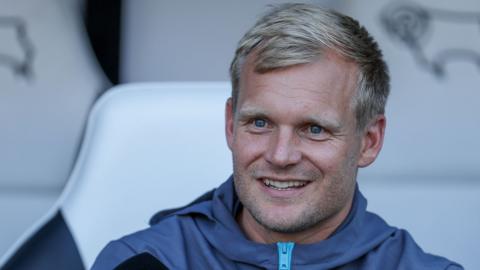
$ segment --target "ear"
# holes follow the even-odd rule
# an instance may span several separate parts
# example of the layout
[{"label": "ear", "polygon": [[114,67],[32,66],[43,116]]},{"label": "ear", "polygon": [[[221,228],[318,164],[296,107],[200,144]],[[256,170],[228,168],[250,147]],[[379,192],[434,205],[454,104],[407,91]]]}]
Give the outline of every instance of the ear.
[{"label": "ear", "polygon": [[363,133],[362,138],[362,142],[360,156],[358,163],[358,167],[365,167],[369,165],[374,162],[380,151],[383,145],[385,129],[386,125],[386,119],[384,115],[380,115],[367,126]]},{"label": "ear", "polygon": [[234,138],[234,121],[233,102],[231,97],[227,99],[225,109],[225,132],[226,136],[227,144],[231,151],[232,147]]}]

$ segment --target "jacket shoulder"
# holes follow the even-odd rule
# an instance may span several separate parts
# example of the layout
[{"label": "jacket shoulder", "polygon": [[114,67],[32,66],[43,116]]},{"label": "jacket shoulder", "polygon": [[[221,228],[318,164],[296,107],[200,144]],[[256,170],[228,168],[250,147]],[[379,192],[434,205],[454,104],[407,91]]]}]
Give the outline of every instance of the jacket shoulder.
[{"label": "jacket shoulder", "polygon": [[[415,241],[411,235],[405,230],[401,229],[397,229],[372,252],[367,255],[366,261],[370,261],[373,266],[378,266],[371,269],[398,269],[439,270],[460,270],[464,268],[459,264],[449,260],[447,258],[424,252]],[[390,267],[384,267],[388,265]]]},{"label": "jacket shoulder", "polygon": [[121,240],[116,240],[108,243],[102,250],[97,257],[91,269],[95,270],[114,269],[118,265],[129,258],[135,256],[136,254],[135,250],[133,249],[126,243]]},{"label": "jacket shoulder", "polygon": [[132,257],[141,253],[147,252],[154,256],[161,261],[163,257],[163,247],[167,246],[172,253],[181,241],[181,230],[178,225],[178,220],[173,216],[163,220],[154,226],[148,228],[125,236],[117,240],[112,241],[107,244],[98,255],[92,268],[94,270],[109,269],[113,269],[118,265]]}]

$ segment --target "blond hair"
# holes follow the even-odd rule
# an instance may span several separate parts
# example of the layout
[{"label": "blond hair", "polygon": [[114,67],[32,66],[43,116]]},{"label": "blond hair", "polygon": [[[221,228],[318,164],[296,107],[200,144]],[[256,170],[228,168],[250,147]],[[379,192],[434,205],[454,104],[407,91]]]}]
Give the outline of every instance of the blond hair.
[{"label": "blond hair", "polygon": [[234,111],[238,99],[239,85],[242,67],[246,58],[251,52],[255,50],[255,71],[261,73],[276,69],[315,61],[328,49],[333,51],[353,61],[358,65],[359,71],[356,94],[353,101],[353,106],[356,116],[358,129],[363,129],[372,118],[379,114],[384,114],[386,102],[389,92],[389,80],[388,69],[377,44],[366,30],[355,20],[343,14],[316,6],[307,4],[283,4],[273,8],[258,20],[256,24],[247,32],[239,42],[230,69],[233,105]]}]

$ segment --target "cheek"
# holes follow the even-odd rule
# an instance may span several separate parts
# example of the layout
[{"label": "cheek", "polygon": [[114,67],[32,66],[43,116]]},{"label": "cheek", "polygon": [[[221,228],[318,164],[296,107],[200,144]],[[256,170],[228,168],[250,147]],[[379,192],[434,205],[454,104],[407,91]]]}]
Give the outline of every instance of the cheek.
[{"label": "cheek", "polygon": [[349,147],[344,142],[336,144],[332,143],[328,143],[320,145],[316,147],[310,147],[304,151],[306,157],[319,169],[326,175],[336,175],[336,177],[341,177],[341,175],[349,174],[356,169],[356,161],[357,153],[354,149]]},{"label": "cheek", "polygon": [[322,144],[315,147],[310,147],[305,150],[306,156],[319,167],[325,170],[331,171],[336,169],[342,162],[348,153],[341,145],[337,145],[329,143],[325,143],[327,144]]},{"label": "cheek", "polygon": [[251,163],[261,157],[264,151],[267,140],[261,136],[246,134],[248,133],[238,133],[234,138],[233,143],[232,152],[236,162],[237,162],[243,166],[248,166],[249,163]]}]

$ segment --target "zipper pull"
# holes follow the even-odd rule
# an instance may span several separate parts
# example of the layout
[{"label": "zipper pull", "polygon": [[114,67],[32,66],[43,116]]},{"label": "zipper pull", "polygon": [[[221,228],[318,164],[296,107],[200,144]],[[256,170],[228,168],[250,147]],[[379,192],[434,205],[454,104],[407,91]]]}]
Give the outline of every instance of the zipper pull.
[{"label": "zipper pull", "polygon": [[291,266],[292,252],[295,244],[292,242],[278,242],[277,244],[278,252],[278,256],[279,260],[278,267],[279,270],[290,270]]}]

